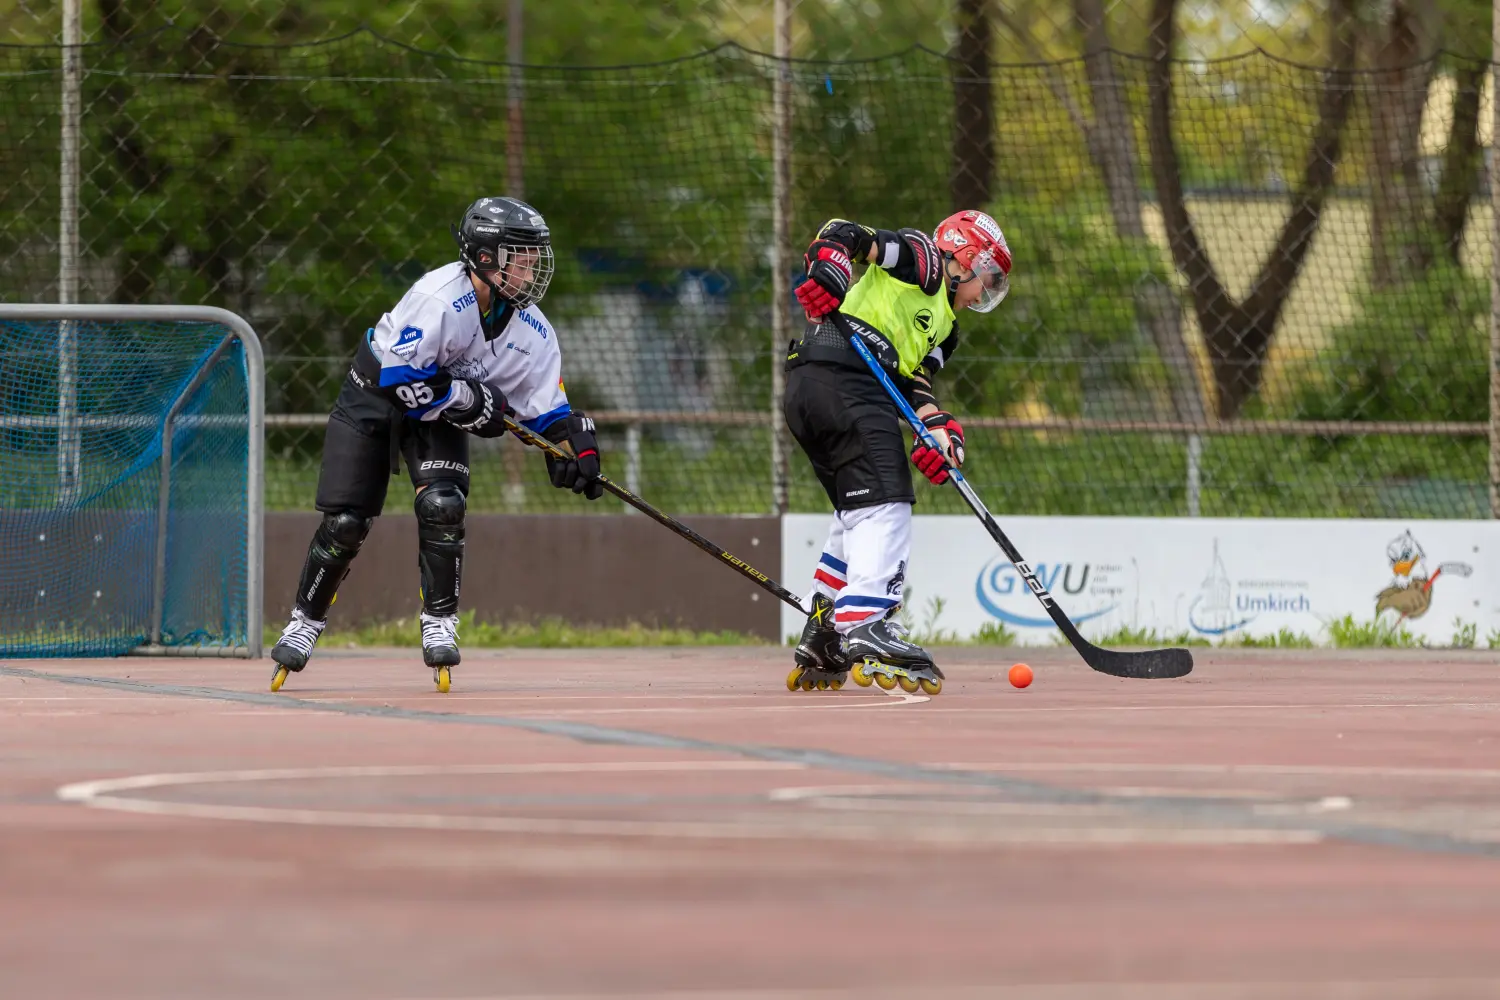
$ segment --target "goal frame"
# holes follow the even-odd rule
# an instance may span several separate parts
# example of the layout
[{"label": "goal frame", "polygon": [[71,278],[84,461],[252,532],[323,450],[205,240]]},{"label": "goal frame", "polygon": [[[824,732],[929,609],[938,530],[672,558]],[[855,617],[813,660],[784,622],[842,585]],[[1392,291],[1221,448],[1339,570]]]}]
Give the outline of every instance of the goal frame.
[{"label": "goal frame", "polygon": [[[198,656],[260,658],[263,654],[263,616],[265,361],[260,339],[248,321],[228,309],[202,305],[53,304],[0,304],[0,320],[27,322],[60,321],[59,352],[63,361],[76,351],[70,321],[212,322],[228,331],[195,376],[174,399],[162,419],[162,451],[153,566],[150,631],[147,642],[130,650],[129,655]],[[246,562],[246,644],[232,647],[168,646],[161,644],[165,604],[168,520],[171,486],[174,428],[180,411],[236,340],[243,346],[247,379]],[[63,453],[77,439],[76,374],[66,364],[60,365],[58,416],[44,419],[59,429],[59,471],[76,466],[76,459]]]}]

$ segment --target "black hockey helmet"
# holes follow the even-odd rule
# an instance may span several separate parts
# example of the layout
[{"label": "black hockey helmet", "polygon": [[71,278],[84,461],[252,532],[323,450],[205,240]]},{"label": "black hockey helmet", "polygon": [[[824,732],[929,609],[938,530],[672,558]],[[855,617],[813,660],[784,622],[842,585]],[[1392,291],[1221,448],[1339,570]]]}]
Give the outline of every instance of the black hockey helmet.
[{"label": "black hockey helmet", "polygon": [[538,211],[520,200],[508,197],[485,197],[474,202],[465,210],[460,225],[451,228],[463,263],[489,285],[493,295],[519,309],[539,301],[545,293],[556,269],[548,226]]}]

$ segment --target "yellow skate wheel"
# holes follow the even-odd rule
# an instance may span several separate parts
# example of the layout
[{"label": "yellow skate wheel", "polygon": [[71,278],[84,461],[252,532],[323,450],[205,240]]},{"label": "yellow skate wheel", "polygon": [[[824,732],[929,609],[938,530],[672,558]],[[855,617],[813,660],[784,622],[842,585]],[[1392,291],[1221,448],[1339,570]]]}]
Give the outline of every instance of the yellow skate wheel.
[{"label": "yellow skate wheel", "polygon": [[919,684],[918,680],[903,675],[898,677],[897,680],[902,690],[908,693],[916,693],[919,689]]},{"label": "yellow skate wheel", "polygon": [[815,687],[815,682],[812,677],[805,674],[801,679],[800,684],[801,691],[812,691]]},{"label": "yellow skate wheel", "polygon": [[888,691],[894,689],[896,685],[896,680],[893,676],[882,673],[877,673],[874,677],[876,684],[882,689]]},{"label": "yellow skate wheel", "polygon": [[786,679],[786,686],[788,691],[795,692],[799,690],[800,682],[803,672],[803,667],[797,666],[791,670]]},{"label": "yellow skate wheel", "polygon": [[440,693],[448,693],[451,685],[451,670],[447,665],[436,668],[435,675],[436,690]]},{"label": "yellow skate wheel", "polygon": [[830,681],[825,678],[817,680],[817,689],[825,691],[830,689]]},{"label": "yellow skate wheel", "polygon": [[289,675],[289,671],[287,667],[283,666],[279,666],[273,675],[270,687],[271,692],[276,692],[280,690]]},{"label": "yellow skate wheel", "polygon": [[920,681],[920,686],[923,691],[930,695],[936,695],[940,693],[942,689],[942,683],[941,679],[932,679],[922,678]]},{"label": "yellow skate wheel", "polygon": [[845,682],[843,678],[836,677],[829,682],[829,684],[832,690],[839,690],[843,687]]},{"label": "yellow skate wheel", "polygon": [[865,671],[863,664],[857,664],[853,666],[851,673],[856,684],[862,687],[868,687],[873,683],[873,679],[869,673]]}]

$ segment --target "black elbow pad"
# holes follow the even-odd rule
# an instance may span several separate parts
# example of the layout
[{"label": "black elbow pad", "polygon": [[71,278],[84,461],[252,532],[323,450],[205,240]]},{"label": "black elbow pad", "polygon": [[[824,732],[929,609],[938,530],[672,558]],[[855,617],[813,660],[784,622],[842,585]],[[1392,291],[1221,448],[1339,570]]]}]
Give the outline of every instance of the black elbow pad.
[{"label": "black elbow pad", "polygon": [[904,227],[897,233],[911,249],[914,259],[914,269],[918,285],[925,294],[932,295],[942,289],[942,259],[941,254],[931,237],[919,230]]}]

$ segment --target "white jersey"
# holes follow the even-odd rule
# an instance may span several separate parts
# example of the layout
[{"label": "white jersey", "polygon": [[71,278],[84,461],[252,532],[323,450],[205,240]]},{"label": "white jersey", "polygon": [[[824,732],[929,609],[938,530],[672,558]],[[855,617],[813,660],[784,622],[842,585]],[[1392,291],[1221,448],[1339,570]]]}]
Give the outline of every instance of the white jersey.
[{"label": "white jersey", "polygon": [[409,416],[431,421],[456,400],[451,386],[437,394],[424,384],[443,371],[453,379],[474,379],[499,391],[522,424],[538,433],[571,411],[561,382],[561,354],[555,331],[536,304],[510,311],[508,321],[492,340],[485,339],[476,294],[464,264],[454,262],[423,275],[370,332],[370,348],[381,364],[380,386],[411,386],[413,393],[402,393]]}]

